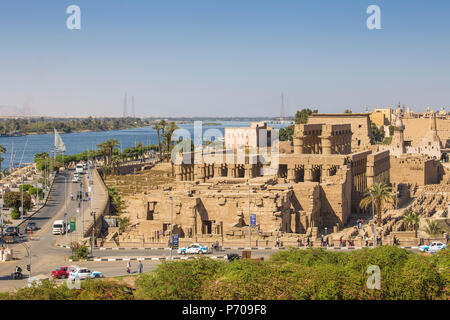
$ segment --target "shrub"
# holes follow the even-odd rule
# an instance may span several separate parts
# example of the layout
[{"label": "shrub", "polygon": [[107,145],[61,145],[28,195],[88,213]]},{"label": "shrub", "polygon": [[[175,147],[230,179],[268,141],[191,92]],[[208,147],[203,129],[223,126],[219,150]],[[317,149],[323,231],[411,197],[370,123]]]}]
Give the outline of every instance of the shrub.
[{"label": "shrub", "polygon": [[20,219],[20,212],[15,208],[14,208],[11,213],[10,215],[11,219],[15,220]]},{"label": "shrub", "polygon": [[72,242],[70,246],[72,251],[72,255],[69,257],[72,259],[84,259],[88,258],[89,253],[88,248],[85,244],[82,245],[76,242]]},{"label": "shrub", "polygon": [[202,298],[202,287],[204,282],[218,272],[223,267],[224,262],[214,260],[207,258],[200,258],[189,261],[163,262],[156,270],[151,273],[140,276],[136,282],[136,298],[141,299],[163,300],[172,299],[177,300],[181,299],[188,300],[196,300]]}]

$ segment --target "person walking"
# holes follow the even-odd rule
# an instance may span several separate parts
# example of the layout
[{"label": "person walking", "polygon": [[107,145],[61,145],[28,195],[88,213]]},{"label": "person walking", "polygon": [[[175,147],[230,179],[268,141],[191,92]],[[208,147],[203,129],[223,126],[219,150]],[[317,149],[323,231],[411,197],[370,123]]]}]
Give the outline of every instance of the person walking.
[{"label": "person walking", "polygon": [[297,238],[297,246],[300,247],[300,239],[298,235]]},{"label": "person walking", "polygon": [[322,233],[321,238],[321,245],[323,248],[324,244],[324,236]]},{"label": "person walking", "polygon": [[326,240],[326,247],[330,246],[329,245],[329,237],[327,237]]},{"label": "person walking", "polygon": [[275,246],[279,248],[280,246],[280,241],[278,237],[276,238],[276,242]]},{"label": "person walking", "polygon": [[138,267],[138,273],[142,273],[143,271],[143,265],[141,261],[142,260],[139,260]]},{"label": "person walking", "polygon": [[340,244],[340,247],[343,247],[343,237],[341,236],[339,240]]},{"label": "person walking", "polygon": [[365,240],[366,247],[368,247],[369,241],[368,235],[367,237],[366,235]]},{"label": "person walking", "polygon": [[398,244],[396,235],[394,235],[393,240],[393,244],[396,245]]},{"label": "person walking", "polygon": [[127,267],[126,270],[127,268],[127,273],[130,274],[131,270],[131,263],[129,260],[127,263]]},{"label": "person walking", "polygon": [[449,235],[447,232],[445,236],[446,242],[447,245],[449,240]]},{"label": "person walking", "polygon": [[311,246],[310,245],[310,239],[308,235],[306,243],[307,247]]}]

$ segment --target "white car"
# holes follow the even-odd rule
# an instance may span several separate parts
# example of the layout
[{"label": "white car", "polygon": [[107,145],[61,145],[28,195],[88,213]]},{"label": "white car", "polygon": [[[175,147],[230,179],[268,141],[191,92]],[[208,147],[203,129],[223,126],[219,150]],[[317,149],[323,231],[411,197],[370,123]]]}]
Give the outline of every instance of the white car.
[{"label": "white car", "polygon": [[208,249],[207,247],[197,243],[194,243],[187,247],[183,248],[179,248],[177,252],[179,253],[177,254],[201,254],[208,253]]},{"label": "white car", "polygon": [[78,279],[82,280],[89,279],[98,278],[102,278],[104,277],[102,273],[99,271],[90,271],[89,269],[85,268],[78,268],[69,273],[69,279],[73,280]]},{"label": "white car", "polygon": [[428,245],[423,245],[419,247],[419,250],[423,252],[434,253],[436,253],[440,251],[441,250],[446,248],[446,246],[445,244],[441,242],[435,241],[436,242],[432,242]]},{"label": "white car", "polygon": [[73,183],[75,183],[79,182],[79,177],[78,176],[74,176],[72,180]]}]

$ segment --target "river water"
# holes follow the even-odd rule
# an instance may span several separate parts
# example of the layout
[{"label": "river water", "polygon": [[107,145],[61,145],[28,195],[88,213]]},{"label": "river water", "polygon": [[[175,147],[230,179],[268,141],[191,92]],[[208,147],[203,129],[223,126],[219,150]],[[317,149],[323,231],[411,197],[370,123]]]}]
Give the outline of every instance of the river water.
[{"label": "river water", "polygon": [[[69,133],[68,134],[60,133],[62,139],[66,147],[66,155],[75,154],[90,150],[97,149],[97,145],[108,139],[117,139],[120,143],[119,149],[123,149],[131,147],[140,142],[146,145],[152,144],[157,146],[158,140],[156,130],[149,126],[147,127],[126,130],[91,132]],[[2,154],[3,159],[2,168],[9,168],[12,160],[14,168],[21,164],[34,162],[34,154],[41,152],[46,152],[50,153],[54,144],[54,134],[45,134],[43,135],[30,135],[18,137],[0,137],[0,144],[7,149],[6,153]],[[221,125],[202,125],[203,134],[207,129],[217,129],[224,135],[224,127],[248,127],[251,122],[244,122],[227,121],[223,122],[213,122]],[[178,124],[179,128],[188,130],[193,138],[194,130],[194,123],[188,123],[186,124]],[[285,124],[268,124],[275,129],[288,126]]]}]

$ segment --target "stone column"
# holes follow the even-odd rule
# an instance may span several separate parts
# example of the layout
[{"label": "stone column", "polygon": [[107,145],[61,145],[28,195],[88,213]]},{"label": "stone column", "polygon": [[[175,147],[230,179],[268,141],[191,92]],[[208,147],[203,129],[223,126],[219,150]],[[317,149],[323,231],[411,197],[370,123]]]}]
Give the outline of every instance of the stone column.
[{"label": "stone column", "polygon": [[304,138],[302,137],[294,137],[294,154],[303,154],[304,152]]},{"label": "stone column", "polygon": [[295,168],[293,167],[288,166],[287,172],[287,176],[288,182],[293,182],[291,183],[295,182]]},{"label": "stone column", "polygon": [[322,153],[327,155],[332,154],[332,147],[331,136],[321,136],[322,148]]},{"label": "stone column", "polygon": [[304,174],[304,181],[307,182],[311,182],[313,180],[312,173],[313,168],[312,165],[305,165]]}]

